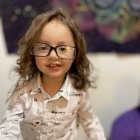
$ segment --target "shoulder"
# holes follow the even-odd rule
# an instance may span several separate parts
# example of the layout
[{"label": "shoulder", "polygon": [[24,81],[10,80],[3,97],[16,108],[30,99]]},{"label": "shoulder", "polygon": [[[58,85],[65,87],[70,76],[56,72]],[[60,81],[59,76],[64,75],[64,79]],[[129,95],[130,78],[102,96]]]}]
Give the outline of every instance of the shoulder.
[{"label": "shoulder", "polygon": [[125,127],[123,126],[128,127],[126,126],[131,127],[134,125],[139,122],[140,124],[140,116],[138,111],[137,108],[132,108],[134,109],[129,110],[122,114],[114,121],[113,126],[116,127]]},{"label": "shoulder", "polygon": [[37,79],[32,79],[31,81],[25,82],[27,83],[23,85],[16,88],[16,89],[13,93],[9,99],[10,103],[14,103],[13,104],[24,102],[32,96],[32,92],[33,92],[36,86],[35,84],[37,83],[36,80]]},{"label": "shoulder", "polygon": [[121,115],[119,116],[117,120],[119,121],[120,119],[120,121],[123,120],[121,121],[126,120],[128,119],[129,121],[134,119],[135,118],[139,116],[139,112],[138,112],[137,108],[133,108],[125,112]]},{"label": "shoulder", "polygon": [[119,116],[114,122],[112,126],[111,135],[111,140],[127,140],[131,138],[132,139],[136,139],[136,133],[137,131],[135,130],[139,130],[140,122],[140,118],[139,113],[137,109],[138,108],[134,108],[132,109],[127,111]]},{"label": "shoulder", "polygon": [[83,90],[79,90],[74,87],[73,83],[73,79],[69,76],[67,76],[66,85],[67,85],[66,88],[67,86],[67,91],[69,91],[69,96],[78,96],[76,97],[80,96],[83,96],[84,92]]}]

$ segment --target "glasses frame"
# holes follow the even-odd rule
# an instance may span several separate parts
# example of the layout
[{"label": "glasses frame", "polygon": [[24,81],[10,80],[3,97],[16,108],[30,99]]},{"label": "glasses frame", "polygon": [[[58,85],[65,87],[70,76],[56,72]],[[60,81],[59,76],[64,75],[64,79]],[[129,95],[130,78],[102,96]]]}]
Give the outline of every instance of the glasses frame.
[{"label": "glasses frame", "polygon": [[[75,46],[63,45],[59,45],[54,47],[45,43],[38,42],[34,43],[37,44],[35,43],[44,44],[50,47],[50,49],[47,55],[42,56],[34,54],[32,51],[33,47],[34,48],[33,46],[30,50],[30,54],[37,57],[44,57],[49,56],[52,50],[54,50],[58,58],[60,59],[73,60],[75,57],[77,53],[77,48]],[[68,58],[62,58],[58,55],[57,51],[57,47],[58,48],[62,46],[75,48],[74,55],[72,59]]]}]

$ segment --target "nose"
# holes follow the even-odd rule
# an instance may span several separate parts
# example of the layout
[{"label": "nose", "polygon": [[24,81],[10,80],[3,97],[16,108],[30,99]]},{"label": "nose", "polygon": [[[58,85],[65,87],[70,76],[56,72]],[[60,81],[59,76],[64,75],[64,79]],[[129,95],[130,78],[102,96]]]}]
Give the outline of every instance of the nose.
[{"label": "nose", "polygon": [[49,54],[49,56],[48,54],[49,58],[58,58],[57,54],[55,50],[56,49],[52,49]]}]

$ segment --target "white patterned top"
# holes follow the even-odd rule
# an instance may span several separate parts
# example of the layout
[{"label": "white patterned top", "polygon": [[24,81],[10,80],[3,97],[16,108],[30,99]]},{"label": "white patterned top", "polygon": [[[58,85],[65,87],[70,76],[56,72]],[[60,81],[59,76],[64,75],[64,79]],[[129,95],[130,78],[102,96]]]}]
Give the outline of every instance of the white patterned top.
[{"label": "white patterned top", "polygon": [[23,90],[20,91],[17,97],[14,97],[14,100],[11,101],[1,122],[0,127],[0,140],[76,140],[77,134],[77,129],[80,123],[82,125],[86,133],[89,140],[106,140],[104,134],[103,129],[97,116],[93,112],[89,100],[87,92],[75,90],[73,87],[71,79],[67,76],[66,80],[62,87],[59,91],[54,97],[50,97],[43,89],[41,84],[40,75],[35,79],[31,82],[32,87],[28,86],[32,89],[29,91],[27,87]]}]

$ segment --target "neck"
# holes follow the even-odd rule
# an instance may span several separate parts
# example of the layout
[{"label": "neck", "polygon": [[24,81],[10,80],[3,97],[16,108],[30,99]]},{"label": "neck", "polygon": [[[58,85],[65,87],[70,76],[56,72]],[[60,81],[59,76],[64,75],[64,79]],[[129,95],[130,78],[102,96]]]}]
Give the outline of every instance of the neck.
[{"label": "neck", "polygon": [[59,91],[63,84],[65,80],[65,77],[64,77],[60,79],[61,78],[57,79],[49,79],[45,77],[42,77],[42,84],[44,89],[46,93],[50,95],[51,97],[55,95],[57,95],[55,94]]}]

